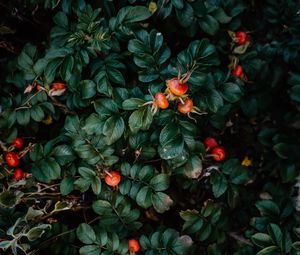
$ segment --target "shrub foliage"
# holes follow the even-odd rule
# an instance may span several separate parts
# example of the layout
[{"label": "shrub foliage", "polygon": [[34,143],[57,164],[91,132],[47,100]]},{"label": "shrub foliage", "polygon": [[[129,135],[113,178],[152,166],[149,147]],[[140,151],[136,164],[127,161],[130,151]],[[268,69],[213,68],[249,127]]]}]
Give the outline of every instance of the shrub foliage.
[{"label": "shrub foliage", "polygon": [[[297,0],[259,1],[233,0],[159,0],[155,1],[137,0],[101,1],[69,0],[27,1],[13,0],[1,5],[0,40],[1,61],[0,120],[1,139],[0,144],[0,249],[4,254],[105,255],[133,254],[128,245],[128,240],[137,239],[141,247],[138,254],[155,255],[220,254],[251,255],[300,254],[300,227],[299,220],[300,202],[299,183],[300,149],[300,37],[300,4]],[[188,91],[180,95],[173,91],[171,82],[187,82]],[[205,142],[207,137],[213,137],[219,145],[219,151],[210,149]],[[162,107],[157,97],[158,91],[166,97]],[[120,183],[109,183],[115,181],[113,174],[120,175]],[[15,137],[21,138],[25,144],[18,146]],[[225,160],[216,155],[225,152]],[[194,105],[186,110],[188,102]]]}]

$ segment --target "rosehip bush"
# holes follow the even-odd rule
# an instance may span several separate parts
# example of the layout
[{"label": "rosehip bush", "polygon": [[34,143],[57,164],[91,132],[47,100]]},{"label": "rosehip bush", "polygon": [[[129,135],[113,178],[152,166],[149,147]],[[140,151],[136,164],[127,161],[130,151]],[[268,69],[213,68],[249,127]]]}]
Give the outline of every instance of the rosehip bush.
[{"label": "rosehip bush", "polygon": [[69,0],[29,1],[14,0],[1,3],[0,42],[1,87],[0,94],[0,254],[102,255],[125,254],[168,255],[206,254],[211,255],[251,255],[300,254],[300,183],[299,178],[300,156],[300,2],[295,0],[263,1],[229,0],[150,0],[131,0],[109,1]]}]

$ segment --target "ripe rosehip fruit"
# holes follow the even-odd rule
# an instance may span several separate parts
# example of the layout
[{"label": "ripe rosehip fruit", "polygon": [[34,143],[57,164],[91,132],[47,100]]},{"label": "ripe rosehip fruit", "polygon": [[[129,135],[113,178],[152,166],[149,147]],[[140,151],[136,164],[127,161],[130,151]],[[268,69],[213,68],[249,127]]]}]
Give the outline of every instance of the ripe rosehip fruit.
[{"label": "ripe rosehip fruit", "polygon": [[213,156],[214,154],[213,159],[216,161],[223,161],[225,158],[225,150],[223,148],[219,147],[215,147],[212,151]]},{"label": "ripe rosehip fruit", "polygon": [[139,251],[140,249],[140,245],[138,241],[134,239],[130,239],[132,240],[129,240],[128,244],[128,248],[130,252],[134,253]]},{"label": "ripe rosehip fruit", "polygon": [[248,40],[248,36],[246,32],[242,31],[237,31],[235,34],[236,40],[237,38],[237,43],[241,45],[245,44],[245,42],[246,44]]},{"label": "ripe rosehip fruit", "polygon": [[169,80],[167,81],[167,85],[170,90],[173,94],[177,96],[181,96],[185,94],[188,91],[188,87],[187,83],[181,83],[179,79],[176,77]]},{"label": "ripe rosehip fruit", "polygon": [[6,152],[5,158],[7,165],[11,167],[16,167],[19,163],[19,157],[17,153],[13,152],[8,152],[7,154]]},{"label": "ripe rosehip fruit", "polygon": [[243,69],[241,65],[237,65],[239,66],[236,66],[236,68],[232,70],[232,74],[238,77],[239,78],[243,78],[244,74],[244,73]]},{"label": "ripe rosehip fruit", "polygon": [[160,92],[156,93],[155,96],[154,101],[156,106],[162,109],[165,109],[169,107],[169,103],[164,93]]},{"label": "ripe rosehip fruit", "polygon": [[193,109],[193,103],[192,99],[188,98],[183,102],[185,103],[179,103],[178,106],[178,111],[184,114],[190,113]]},{"label": "ripe rosehip fruit", "polygon": [[19,168],[16,168],[14,172],[14,176],[17,181],[18,181],[24,178],[25,176],[25,174],[23,170]]},{"label": "ripe rosehip fruit", "polygon": [[61,82],[55,82],[53,83],[52,84],[52,89],[57,90],[62,90],[66,88],[66,87],[65,83]]},{"label": "ripe rosehip fruit", "polygon": [[16,138],[12,141],[12,145],[17,149],[19,149],[23,147],[23,139],[18,137]]},{"label": "ripe rosehip fruit", "polygon": [[110,171],[110,172],[106,174],[105,179],[105,183],[110,186],[115,187],[117,187],[121,180],[121,176],[119,172],[114,171]]},{"label": "ripe rosehip fruit", "polygon": [[217,141],[213,138],[211,137],[207,137],[206,139],[205,137],[204,144],[206,149],[209,150],[214,148],[218,146],[218,145]]}]

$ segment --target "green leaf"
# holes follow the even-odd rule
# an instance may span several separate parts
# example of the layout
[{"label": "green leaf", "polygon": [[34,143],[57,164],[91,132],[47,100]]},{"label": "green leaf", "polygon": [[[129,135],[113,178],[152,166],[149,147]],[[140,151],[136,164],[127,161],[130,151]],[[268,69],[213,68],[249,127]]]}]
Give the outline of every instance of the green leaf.
[{"label": "green leaf", "polygon": [[276,216],[280,214],[280,210],[277,204],[274,202],[270,200],[261,200],[256,202],[255,205],[258,209],[262,215],[271,216]]},{"label": "green leaf", "polygon": [[[151,16],[151,12],[146,7],[142,6],[132,6],[128,7],[125,7],[120,10],[119,13],[126,10],[127,13],[126,14],[122,22],[123,24],[130,23],[139,22],[147,19]],[[119,14],[118,15],[119,17]]]},{"label": "green leaf", "polygon": [[78,116],[77,115],[75,116],[67,116],[64,127],[65,130],[70,133],[77,133],[79,129],[79,125],[80,125]]},{"label": "green leaf", "polygon": [[227,190],[228,184],[228,183],[224,175],[221,173],[217,171],[215,171],[215,173],[211,176],[210,181],[210,182],[212,185],[212,189],[215,197],[219,197]]},{"label": "green leaf", "polygon": [[91,180],[89,178],[88,180],[83,178],[81,178],[77,179],[74,183],[74,188],[75,186],[77,190],[78,189],[82,192],[86,192],[89,188],[91,184]]},{"label": "green leaf", "polygon": [[40,181],[44,182],[49,183],[53,180],[59,179],[61,174],[61,168],[54,158],[47,158],[47,159],[40,161],[32,167],[31,171],[35,178],[36,178]]},{"label": "green leaf", "polygon": [[123,109],[126,110],[133,110],[137,109],[142,106],[145,102],[145,100],[137,98],[133,98],[125,100],[122,104]]},{"label": "green leaf", "polygon": [[153,194],[152,198],[152,202],[154,207],[156,211],[160,213],[164,213],[165,211],[169,210],[171,205],[173,204],[173,200],[168,195],[161,192],[156,192],[158,193]]},{"label": "green leaf", "polygon": [[92,227],[89,225],[85,223],[82,223],[77,227],[76,232],[77,236],[79,240],[85,244],[91,244],[95,242],[96,240],[96,236],[94,231]]},{"label": "green leaf", "polygon": [[297,86],[293,86],[289,91],[290,98],[295,101],[300,102],[300,85],[295,85]]},{"label": "green leaf", "polygon": [[1,207],[12,208],[16,206],[19,203],[20,199],[23,195],[23,193],[21,192],[15,192],[11,190],[5,190],[7,191],[2,191],[0,194],[0,205]]},{"label": "green leaf", "polygon": [[221,88],[223,98],[231,103],[235,103],[236,102],[241,98],[242,94],[242,92],[240,88],[237,84],[231,83],[224,83]]},{"label": "green leaf", "polygon": [[162,191],[166,190],[169,186],[169,176],[165,174],[159,174],[157,175],[151,179],[150,184],[152,188],[156,191]]},{"label": "green leaf", "polygon": [[63,201],[59,201],[55,203],[55,207],[53,211],[58,212],[56,211],[61,211],[68,210],[72,208],[72,204],[71,202]]},{"label": "green leaf", "polygon": [[97,113],[101,116],[110,116],[116,113],[118,113],[118,107],[115,101],[111,99],[107,99],[103,98],[104,99],[100,99],[96,101],[95,100],[94,106]]},{"label": "green leaf", "polygon": [[80,167],[79,166],[78,171],[82,177],[88,180],[89,180],[93,179],[96,175],[95,171],[86,167]]},{"label": "green leaf", "polygon": [[99,177],[97,176],[93,178],[91,182],[91,186],[93,191],[96,195],[99,195],[101,192],[101,181]]},{"label": "green leaf", "polygon": [[87,245],[82,247],[81,247],[79,251],[79,254],[82,255],[100,255],[101,251],[101,248],[97,245]]},{"label": "green leaf", "polygon": [[199,24],[202,30],[208,34],[211,35],[215,35],[219,29],[219,24],[217,20],[213,17],[210,15],[206,15],[204,18],[199,21]]},{"label": "green leaf", "polygon": [[52,154],[55,158],[57,162],[61,165],[64,165],[71,162],[75,159],[75,156],[71,147],[67,145],[63,144],[65,145],[60,145],[55,147],[52,152]]},{"label": "green leaf", "polygon": [[[292,246],[296,251],[300,251],[300,241],[297,241],[293,243]],[[1,244],[0,242],[0,246],[1,248]]]},{"label": "green leaf", "polygon": [[271,246],[267,247],[257,253],[257,255],[274,255],[278,254],[278,247],[274,246]]},{"label": "green leaf", "polygon": [[64,180],[63,178],[60,184],[60,191],[64,196],[67,195],[73,191],[74,187],[74,179],[69,177],[65,177]]},{"label": "green leaf", "polygon": [[[170,140],[160,146],[158,150],[160,155],[162,159],[164,159],[168,160],[176,157],[182,153],[184,148],[184,140],[181,134],[178,134]],[[186,158],[182,158],[183,161]]]},{"label": "green leaf", "polygon": [[81,92],[81,98],[84,99],[89,99],[96,95],[96,84],[91,80],[82,80],[79,84],[79,85]]},{"label": "green leaf", "polygon": [[198,156],[194,155],[193,155],[183,167],[184,173],[188,178],[194,179],[198,179],[202,173],[202,169],[203,169],[202,165],[202,161],[201,160]]},{"label": "green leaf", "polygon": [[31,207],[29,207],[27,212],[25,216],[25,219],[27,222],[39,217],[45,214],[46,213],[42,211],[44,210],[38,210],[34,209]]},{"label": "green leaf", "polygon": [[220,109],[219,108],[223,106],[223,100],[220,94],[220,93],[215,90],[211,90],[209,94],[205,97],[208,107],[211,111],[215,113],[216,112]]},{"label": "green leaf", "polygon": [[22,109],[17,111],[16,116],[17,122],[21,125],[25,126],[26,125],[30,122],[30,117],[31,113],[30,109]]},{"label": "green leaf", "polygon": [[273,241],[274,242],[278,245],[281,245],[283,234],[282,236],[282,232],[279,226],[275,224],[271,223],[268,227],[268,230],[269,234],[271,237]]},{"label": "green leaf", "polygon": [[44,112],[40,106],[38,105],[34,105],[30,110],[30,115],[32,119],[38,122],[42,121],[43,120],[45,116]]},{"label": "green leaf", "polygon": [[288,159],[289,157],[289,145],[285,143],[279,143],[275,145],[274,146],[273,148],[276,153],[280,158],[284,159]]},{"label": "green leaf", "polygon": [[153,115],[151,111],[150,107],[144,107],[135,111],[130,115],[129,120],[129,125],[130,129],[133,133],[137,133],[140,130],[147,130],[149,129],[153,119]]},{"label": "green leaf", "polygon": [[36,227],[31,228],[26,234],[26,238],[27,237],[29,241],[33,241],[39,238],[45,233],[46,229],[52,228],[51,227],[51,225],[47,224],[42,224]]},{"label": "green leaf", "polygon": [[109,145],[113,144],[114,143],[121,138],[124,132],[125,128],[125,124],[123,118],[119,116],[113,116],[109,118],[108,118],[105,123],[103,127],[103,133],[106,137],[106,144]]},{"label": "green leaf", "polygon": [[109,214],[112,210],[112,206],[108,201],[104,200],[98,200],[93,203],[92,207],[95,212],[96,213],[100,215],[102,215]]},{"label": "green leaf", "polygon": [[152,205],[152,201],[151,198],[152,192],[150,188],[151,187],[145,186],[142,188],[141,188],[137,194],[136,199],[137,204],[142,207],[146,209],[147,208],[148,208]]},{"label": "green leaf", "polygon": [[258,246],[263,248],[272,245],[272,240],[270,236],[264,233],[258,233],[254,234],[251,238],[254,244]]}]

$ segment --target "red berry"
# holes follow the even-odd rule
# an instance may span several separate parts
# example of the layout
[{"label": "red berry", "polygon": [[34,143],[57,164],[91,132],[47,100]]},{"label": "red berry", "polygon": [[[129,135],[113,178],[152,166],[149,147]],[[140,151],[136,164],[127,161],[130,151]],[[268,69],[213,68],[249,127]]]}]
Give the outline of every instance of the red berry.
[{"label": "red berry", "polygon": [[160,108],[163,109],[164,109],[168,108],[169,104],[169,103],[164,93],[160,92],[158,92],[157,94],[156,92],[155,99],[155,105]]},{"label": "red berry", "polygon": [[206,139],[205,137],[204,144],[206,148],[207,149],[209,150],[214,148],[218,146],[218,145],[217,141],[213,138],[211,137],[207,137]]},{"label": "red berry", "polygon": [[16,138],[12,141],[12,145],[17,149],[19,149],[23,147],[23,139],[18,137]]},{"label": "red berry", "polygon": [[237,31],[235,34],[236,40],[237,38],[237,43],[241,45],[245,44],[245,42],[246,44],[248,40],[248,36],[246,32],[242,31]]},{"label": "red berry", "polygon": [[239,78],[243,78],[244,74],[243,69],[241,65],[237,65],[239,66],[236,66],[236,68],[232,70],[232,74],[238,77]]},{"label": "red berry", "polygon": [[130,252],[135,253],[139,251],[140,249],[140,245],[138,241],[134,239],[130,239],[132,240],[129,240],[128,244],[128,248]]},{"label": "red berry", "polygon": [[212,151],[213,156],[214,154],[213,159],[216,161],[223,161],[225,158],[225,150],[223,148],[219,147],[215,147]]},{"label": "red berry", "polygon": [[56,83],[52,83],[52,89],[57,90],[62,90],[66,88],[66,87],[65,83],[61,82],[54,82]]},{"label": "red berry", "polygon": [[185,94],[188,91],[188,87],[187,83],[181,83],[179,79],[176,77],[169,80],[167,81],[167,85],[170,90],[173,94],[177,96],[181,96]]},{"label": "red berry", "polygon": [[105,179],[105,183],[110,186],[115,187],[117,187],[121,180],[121,177],[119,172],[114,171],[110,171],[110,172],[106,174]]},{"label": "red berry", "polygon": [[185,103],[179,103],[178,106],[178,111],[184,114],[190,113],[193,109],[193,103],[192,99],[188,98],[183,102]]},{"label": "red berry", "polygon": [[19,163],[19,158],[18,154],[17,154],[14,152],[8,152],[7,154],[6,152],[5,158],[7,165],[11,167],[16,167]]},{"label": "red berry", "polygon": [[24,178],[25,176],[25,174],[22,169],[18,168],[16,168],[14,172],[14,176],[17,181],[18,181]]}]

